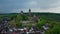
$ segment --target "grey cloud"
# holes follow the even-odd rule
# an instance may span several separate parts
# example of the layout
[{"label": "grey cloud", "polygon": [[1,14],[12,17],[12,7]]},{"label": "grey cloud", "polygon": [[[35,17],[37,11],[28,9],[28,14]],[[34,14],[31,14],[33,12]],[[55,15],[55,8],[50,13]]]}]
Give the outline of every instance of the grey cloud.
[{"label": "grey cloud", "polygon": [[[14,12],[19,12],[16,10],[23,8],[39,8],[44,10],[45,9],[54,8],[60,6],[60,0],[0,0],[0,13],[3,12],[1,13],[6,12],[12,12],[16,11]],[[13,10],[14,10],[14,11],[13,11]]]}]

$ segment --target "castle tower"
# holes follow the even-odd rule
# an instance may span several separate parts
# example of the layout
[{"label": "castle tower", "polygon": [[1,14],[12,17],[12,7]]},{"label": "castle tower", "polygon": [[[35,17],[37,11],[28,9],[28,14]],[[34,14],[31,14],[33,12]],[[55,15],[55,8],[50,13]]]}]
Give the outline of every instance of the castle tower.
[{"label": "castle tower", "polygon": [[21,17],[23,15],[23,11],[21,11],[20,15],[21,13]]},{"label": "castle tower", "polygon": [[29,16],[31,16],[31,9],[29,9]]},{"label": "castle tower", "polygon": [[29,12],[31,12],[31,9],[29,9]]}]

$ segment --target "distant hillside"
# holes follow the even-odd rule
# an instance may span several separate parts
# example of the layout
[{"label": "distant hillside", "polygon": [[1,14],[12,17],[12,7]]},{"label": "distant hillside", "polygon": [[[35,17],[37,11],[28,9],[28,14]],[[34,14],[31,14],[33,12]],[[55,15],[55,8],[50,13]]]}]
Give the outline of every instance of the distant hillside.
[{"label": "distant hillside", "polygon": [[[60,22],[60,14],[54,13],[32,13],[33,16],[34,14],[38,16],[40,16],[40,18],[44,18],[44,19],[52,21],[56,21]],[[9,14],[0,14],[0,18],[4,17],[5,16],[9,16],[7,17],[11,16],[9,17],[14,16],[15,16],[19,14],[20,13],[11,13]],[[29,13],[25,13],[23,14],[27,14]]]}]

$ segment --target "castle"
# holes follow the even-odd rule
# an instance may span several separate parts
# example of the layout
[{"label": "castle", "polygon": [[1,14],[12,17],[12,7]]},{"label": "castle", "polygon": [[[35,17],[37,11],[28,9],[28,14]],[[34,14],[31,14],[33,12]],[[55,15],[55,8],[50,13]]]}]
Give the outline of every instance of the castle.
[{"label": "castle", "polygon": [[[33,24],[39,20],[39,17],[34,14],[33,16],[30,8],[29,11],[27,15],[28,16],[28,20],[24,20],[20,21],[22,22],[24,26],[30,23],[34,23]],[[20,14],[22,16],[24,16],[24,14],[22,10]]]}]

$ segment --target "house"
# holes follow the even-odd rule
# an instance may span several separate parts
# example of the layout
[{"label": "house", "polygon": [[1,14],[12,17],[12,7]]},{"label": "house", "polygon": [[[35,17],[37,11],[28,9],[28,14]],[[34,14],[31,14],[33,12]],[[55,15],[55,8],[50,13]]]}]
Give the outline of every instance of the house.
[{"label": "house", "polygon": [[43,29],[45,30],[49,29],[48,23],[47,22],[44,26],[43,24]]}]

